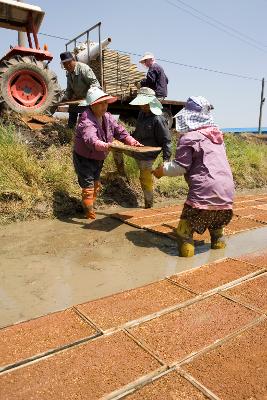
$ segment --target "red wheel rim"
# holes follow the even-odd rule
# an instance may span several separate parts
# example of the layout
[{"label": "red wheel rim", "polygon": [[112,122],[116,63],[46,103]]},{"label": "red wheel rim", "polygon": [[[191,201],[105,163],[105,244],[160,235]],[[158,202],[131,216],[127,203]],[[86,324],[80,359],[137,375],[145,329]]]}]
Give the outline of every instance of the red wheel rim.
[{"label": "red wheel rim", "polygon": [[29,70],[20,70],[11,75],[8,81],[8,94],[13,100],[15,102],[21,106],[28,108],[39,108],[45,101],[47,97],[47,87],[45,81],[39,74]]}]

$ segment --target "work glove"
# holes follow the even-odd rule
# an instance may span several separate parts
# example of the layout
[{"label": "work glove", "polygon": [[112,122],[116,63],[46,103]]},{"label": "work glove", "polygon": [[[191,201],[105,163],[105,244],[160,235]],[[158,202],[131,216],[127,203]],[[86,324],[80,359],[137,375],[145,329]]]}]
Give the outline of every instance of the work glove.
[{"label": "work glove", "polygon": [[163,168],[163,164],[159,166],[159,167],[152,171],[153,175],[157,178],[159,179],[163,176],[164,176]]}]

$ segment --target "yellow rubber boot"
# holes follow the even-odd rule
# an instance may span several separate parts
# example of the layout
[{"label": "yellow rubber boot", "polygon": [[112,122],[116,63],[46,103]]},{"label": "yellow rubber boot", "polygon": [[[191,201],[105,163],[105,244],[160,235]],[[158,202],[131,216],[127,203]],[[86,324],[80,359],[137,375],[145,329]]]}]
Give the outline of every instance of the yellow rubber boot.
[{"label": "yellow rubber boot", "polygon": [[153,178],[152,171],[148,169],[140,169],[140,183],[144,194],[145,208],[152,208],[153,206]]},{"label": "yellow rubber boot", "polygon": [[194,256],[194,250],[193,231],[188,221],[183,219],[182,218],[179,222],[176,232],[177,234],[178,250],[180,258],[181,257],[190,257]]},{"label": "yellow rubber boot", "polygon": [[224,249],[226,246],[223,233],[223,228],[222,228],[214,230],[210,229],[209,230],[211,238],[211,249]]},{"label": "yellow rubber boot", "polygon": [[85,211],[85,217],[88,219],[95,219],[96,217],[95,213],[93,209],[94,197],[94,188],[85,188],[83,189],[82,190],[82,201],[83,207]]}]

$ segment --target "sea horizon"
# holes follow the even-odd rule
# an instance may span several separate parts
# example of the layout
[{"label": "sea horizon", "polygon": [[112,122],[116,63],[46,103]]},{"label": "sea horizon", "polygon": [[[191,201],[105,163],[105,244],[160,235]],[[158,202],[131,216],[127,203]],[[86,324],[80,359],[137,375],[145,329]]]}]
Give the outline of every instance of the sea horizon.
[{"label": "sea horizon", "polygon": [[[247,127],[243,128],[237,127],[233,127],[235,128],[221,128],[221,131],[225,132],[240,133],[258,133],[258,128]],[[262,127],[261,130],[262,133],[267,133],[267,127]]]}]

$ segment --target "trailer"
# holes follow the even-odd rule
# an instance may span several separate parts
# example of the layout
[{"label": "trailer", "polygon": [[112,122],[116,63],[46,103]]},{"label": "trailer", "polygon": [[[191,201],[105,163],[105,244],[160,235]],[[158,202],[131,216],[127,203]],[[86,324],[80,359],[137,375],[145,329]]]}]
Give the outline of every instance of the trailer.
[{"label": "trailer", "polygon": [[[145,77],[145,73],[138,70],[137,65],[131,62],[130,55],[114,50],[108,48],[111,42],[111,38],[101,39],[101,22],[100,22],[75,37],[66,44],[66,51],[71,51],[76,61],[84,62],[92,68],[104,91],[111,95],[116,96],[118,100],[116,102],[109,105],[109,111],[120,116],[120,119],[126,122],[134,123],[137,118],[139,110],[139,106],[130,106],[129,102],[136,97],[138,89],[135,85],[136,81],[140,81]],[[173,119],[174,115],[184,107],[186,102],[166,99],[162,101],[163,107],[163,114],[168,122],[169,128],[173,127],[174,122]],[[67,105],[75,103],[78,104],[80,100],[67,102],[58,107],[58,111],[67,111]],[[98,41],[91,41],[90,37],[95,30],[97,30]]]}]

